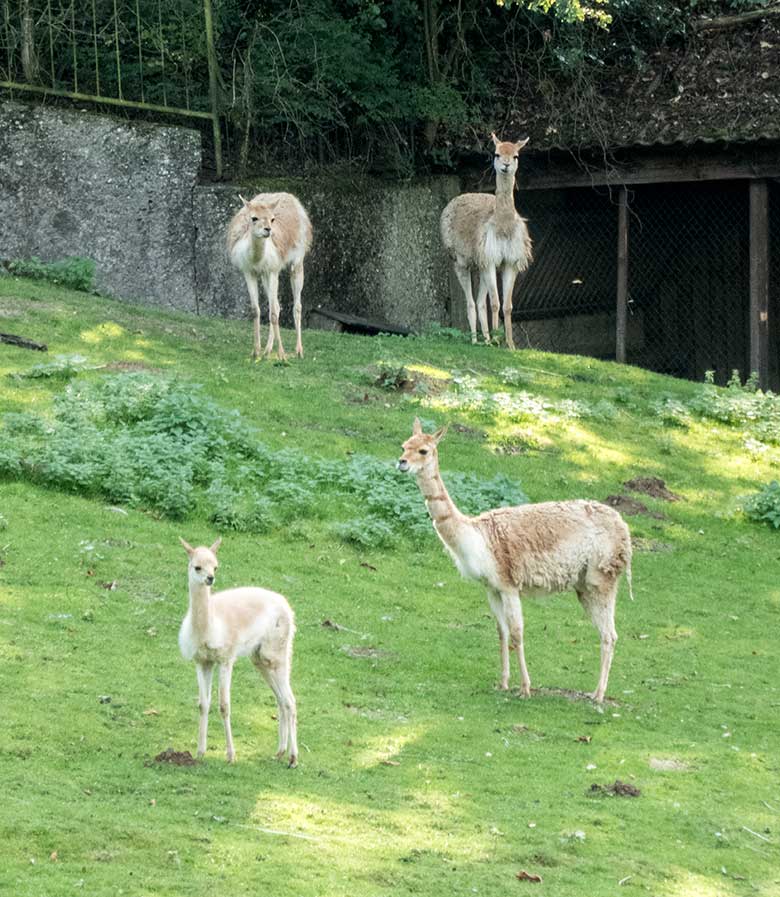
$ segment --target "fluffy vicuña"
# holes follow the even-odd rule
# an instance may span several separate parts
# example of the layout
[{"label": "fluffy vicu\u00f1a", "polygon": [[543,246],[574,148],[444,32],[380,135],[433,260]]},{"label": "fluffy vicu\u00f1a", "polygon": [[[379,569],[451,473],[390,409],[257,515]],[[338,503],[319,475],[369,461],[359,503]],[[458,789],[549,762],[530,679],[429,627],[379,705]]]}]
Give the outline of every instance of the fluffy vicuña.
[{"label": "fluffy vicu\u00f1a", "polygon": [[244,274],[254,315],[254,341],[253,358],[261,358],[260,313],[258,287],[258,275],[262,281],[269,305],[269,338],[265,351],[270,355],[275,339],[278,343],[278,358],[285,359],[279,326],[280,305],[278,299],[279,272],[290,268],[290,281],[294,304],[293,310],[297,337],[296,356],[303,357],[301,296],[304,280],[304,258],[311,246],[312,228],[306,210],[295,196],[283,192],[258,194],[250,201],[240,197],[244,207],[231,219],[227,234],[227,248],[232,264]]},{"label": "fluffy vicu\u00f1a", "polygon": [[483,583],[487,587],[488,601],[497,622],[501,659],[501,689],[509,688],[509,647],[515,648],[521,675],[522,696],[529,696],[531,684],[524,657],[522,600],[572,589],[600,633],[601,663],[599,681],[592,697],[600,704],[604,699],[617,636],[613,619],[619,579],[624,570],[631,590],[631,542],[628,527],[616,511],[598,502],[580,500],[534,504],[491,510],[472,518],[461,513],[452,501],[439,474],[437,447],[447,428],[430,435],[423,433],[419,419],[415,419],[412,437],[404,443],[398,469],[414,473],[437,533],[463,577]]},{"label": "fluffy vicu\u00f1a", "polygon": [[[517,275],[527,269],[532,259],[532,245],[525,221],[516,211],[514,201],[514,185],[520,152],[529,140],[516,142],[502,141],[493,133],[491,137],[495,146],[493,167],[496,173],[496,196],[483,193],[463,194],[453,199],[445,208],[441,216],[440,229],[443,243],[453,259],[456,274],[465,294],[468,318],[473,342],[477,342],[476,318],[478,309],[481,331],[486,342],[491,341],[485,298],[490,294],[494,328],[498,325],[499,302],[497,271],[501,270],[504,326],[508,348],[514,349],[512,325],[512,306],[514,285]],[[471,269],[476,269],[479,273],[476,310],[472,292]]]},{"label": "fluffy vicu\u00f1a", "polygon": [[278,706],[279,737],[277,757],[282,758],[289,749],[289,766],[297,766],[297,718],[296,703],[290,684],[293,639],[295,632],[294,615],[286,599],[280,594],[257,587],[235,588],[211,594],[218,564],[216,552],[222,542],[219,538],[210,548],[202,547],[194,548],[181,538],[180,540],[189,557],[189,608],[179,631],[179,646],[184,659],[195,661],[198,681],[200,717],[197,756],[203,757],[206,750],[213,667],[219,666],[219,704],[224,723],[228,762],[235,762],[235,756],[230,721],[230,691],[233,664],[238,657],[247,656],[265,679],[275,696]]}]

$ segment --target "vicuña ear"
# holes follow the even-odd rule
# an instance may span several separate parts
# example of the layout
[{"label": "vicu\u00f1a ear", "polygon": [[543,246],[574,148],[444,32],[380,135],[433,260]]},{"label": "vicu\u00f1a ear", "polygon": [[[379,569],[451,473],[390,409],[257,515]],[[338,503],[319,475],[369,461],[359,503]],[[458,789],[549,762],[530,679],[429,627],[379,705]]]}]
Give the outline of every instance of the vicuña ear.
[{"label": "vicu\u00f1a ear", "polygon": [[413,435],[421,435],[423,431],[422,429],[422,425],[420,421],[419,417],[415,417],[413,424]]},{"label": "vicu\u00f1a ear", "polygon": [[221,546],[222,540],[220,536],[212,545],[209,550],[213,553],[216,553],[220,546]]},{"label": "vicu\u00f1a ear", "polygon": [[530,138],[529,139],[528,137],[523,140],[515,143],[515,146],[517,150],[518,151],[522,150],[528,143]]},{"label": "vicu\u00f1a ear", "polygon": [[272,203],[268,205],[268,210],[272,212],[276,211],[281,201],[279,198]]},{"label": "vicu\u00f1a ear", "polygon": [[491,132],[491,138],[495,146],[497,146],[501,142],[499,138],[496,136],[495,132]]},{"label": "vicu\u00f1a ear", "polygon": [[189,556],[192,557],[195,551],[195,549],[181,537],[179,537],[179,541]]},{"label": "vicu\u00f1a ear", "polygon": [[447,424],[441,427],[433,434],[433,439],[437,445],[446,434],[449,428],[449,424]]}]

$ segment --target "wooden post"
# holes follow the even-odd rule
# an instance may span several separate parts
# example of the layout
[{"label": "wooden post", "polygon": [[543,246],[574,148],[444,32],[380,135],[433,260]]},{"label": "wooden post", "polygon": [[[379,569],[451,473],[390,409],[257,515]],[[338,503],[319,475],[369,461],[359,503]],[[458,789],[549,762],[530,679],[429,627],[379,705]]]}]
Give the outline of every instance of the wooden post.
[{"label": "wooden post", "polygon": [[216,170],[216,175],[219,180],[222,176],[222,155],[219,100],[218,83],[218,66],[215,48],[212,9],[211,0],[204,0],[204,12],[209,80],[209,92],[211,112]]},{"label": "wooden post", "polygon": [[769,251],[768,186],[766,180],[752,180],[749,185],[750,213],[750,372],[757,372],[760,388],[767,389],[769,385]]},{"label": "wooden post", "polygon": [[628,221],[627,190],[625,186],[620,187],[618,202],[618,235],[617,258],[617,294],[616,337],[616,361],[620,363],[626,363],[626,341],[628,290],[628,234],[629,226]]}]

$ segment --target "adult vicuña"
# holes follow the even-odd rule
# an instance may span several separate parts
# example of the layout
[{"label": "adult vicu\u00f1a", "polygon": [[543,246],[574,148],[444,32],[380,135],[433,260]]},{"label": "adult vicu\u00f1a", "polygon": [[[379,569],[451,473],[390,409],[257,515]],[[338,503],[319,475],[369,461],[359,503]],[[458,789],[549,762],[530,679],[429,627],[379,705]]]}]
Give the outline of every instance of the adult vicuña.
[{"label": "adult vicu\u00f1a", "polygon": [[195,661],[198,681],[200,718],[197,755],[203,758],[206,749],[213,667],[219,666],[219,705],[225,728],[227,759],[232,763],[235,759],[230,720],[230,691],[233,665],[237,657],[248,656],[264,678],[275,695],[278,706],[279,737],[277,757],[282,758],[289,749],[289,766],[297,766],[297,720],[296,703],[290,684],[293,639],[295,632],[294,615],[286,599],[280,594],[257,587],[235,588],[211,594],[218,563],[216,552],[222,542],[220,538],[210,547],[193,548],[184,539],[180,540],[189,557],[189,608],[179,631],[179,647],[184,658]]},{"label": "adult vicu\u00f1a", "polygon": [[614,623],[615,604],[620,574],[625,570],[631,591],[631,542],[628,528],[618,513],[599,502],[580,500],[544,503],[494,509],[473,517],[462,514],[452,501],[439,474],[437,445],[447,430],[444,426],[431,435],[423,433],[420,421],[415,418],[412,437],[405,442],[398,468],[415,474],[436,531],[463,576],[486,584],[489,604],[497,622],[501,660],[501,689],[509,688],[509,647],[516,649],[521,675],[523,696],[530,696],[530,680],[524,657],[522,599],[573,589],[601,635],[601,663],[599,681],[592,696],[598,703],[604,700],[617,636]]},{"label": "adult vicu\u00f1a", "polygon": [[[481,331],[486,342],[490,341],[489,323],[487,318],[486,295],[490,294],[494,328],[498,325],[499,299],[496,271],[501,269],[504,329],[508,348],[514,349],[512,326],[512,303],[516,276],[527,269],[532,259],[532,245],[525,221],[516,211],[514,201],[515,174],[518,166],[519,154],[529,139],[517,142],[501,141],[492,133],[495,150],[493,167],[496,173],[496,194],[468,193],[454,198],[445,208],[440,218],[440,228],[443,244],[453,257],[456,274],[464,292],[473,344],[477,342],[476,318],[478,309]],[[472,294],[471,268],[479,272],[476,310]]]},{"label": "adult vicu\u00f1a", "polygon": [[249,201],[240,196],[243,206],[230,222],[227,234],[227,248],[232,264],[244,274],[254,315],[254,341],[253,358],[261,358],[260,313],[258,290],[258,275],[262,281],[269,305],[269,337],[265,351],[270,355],[275,339],[278,343],[278,358],[285,359],[279,326],[280,305],[278,299],[279,273],[286,268],[290,268],[290,281],[294,304],[293,310],[297,337],[296,356],[303,357],[301,296],[304,280],[304,258],[311,246],[312,228],[306,210],[296,197],[288,193],[260,193]]}]

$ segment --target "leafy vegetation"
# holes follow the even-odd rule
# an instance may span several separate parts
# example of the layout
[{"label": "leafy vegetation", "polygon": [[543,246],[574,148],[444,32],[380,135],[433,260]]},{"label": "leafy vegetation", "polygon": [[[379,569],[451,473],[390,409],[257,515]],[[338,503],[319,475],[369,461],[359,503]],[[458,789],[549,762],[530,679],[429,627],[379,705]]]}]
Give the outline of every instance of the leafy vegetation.
[{"label": "leafy vegetation", "polygon": [[764,522],[776,529],[780,528],[780,482],[773,480],[757,493],[748,497],[744,506],[745,513],[750,519],[760,522]]},{"label": "leafy vegetation", "polygon": [[[27,412],[9,412],[1,419],[0,477],[21,477],[40,484],[153,511],[173,519],[182,519],[200,507],[209,519],[226,530],[260,533],[316,512],[327,517],[327,497],[345,498],[353,512],[360,506],[372,515],[334,529],[348,540],[366,547],[381,547],[405,536],[417,541],[433,536],[415,484],[408,478],[399,478],[392,466],[363,455],[337,462],[311,458],[296,450],[272,451],[259,440],[259,434],[242,422],[237,412],[225,409],[203,394],[202,386],[139,372],[127,372],[71,383],[54,397],[52,418]],[[502,474],[488,481],[463,474],[445,477],[456,499],[472,514],[496,506],[524,502],[525,495]],[[52,370],[73,376],[79,369],[55,364],[16,374],[18,380],[52,375]]]},{"label": "leafy vegetation", "polygon": [[34,256],[29,259],[13,259],[4,263],[6,268],[11,274],[44,281],[76,290],[87,292],[94,292],[94,285],[95,265],[92,260],[79,257],[73,257],[52,262],[45,262]]},{"label": "leafy vegetation", "polygon": [[[3,318],[64,356],[83,355],[95,366],[68,379],[9,377],[30,369],[30,352],[6,345],[0,353],[0,414],[44,452],[45,434],[71,421],[104,435],[125,428],[133,442],[157,412],[161,437],[226,440],[224,476],[193,483],[194,503],[184,519],[35,480],[23,470],[0,480],[0,692],[4,695],[0,750],[0,891],[19,897],[132,894],[177,897],[263,892],[301,897],[490,895],[535,890],[548,895],[644,893],[666,897],[774,897],[779,885],[776,643],[778,529],[746,518],[743,497],[777,478],[776,449],[747,451],[744,425],[706,416],[692,406],[711,388],[584,358],[505,350],[440,338],[398,340],[309,331],[306,360],[281,367],[247,359],[247,322],[188,317],[101,299],[15,278],[3,278],[0,287]],[[415,484],[391,469],[417,413],[426,427],[451,422],[439,456],[462,505],[496,502],[509,483],[536,501],[616,495],[635,477],[657,475],[683,500],[672,502],[633,492],[655,514],[627,517],[635,543],[633,603],[621,587],[617,623],[619,638],[604,713],[573,693],[593,688],[598,671],[598,637],[572,595],[524,603],[526,651],[535,692],[530,700],[495,691],[498,662],[495,628],[481,587],[462,580],[430,531],[418,541],[382,531],[399,515],[430,529]],[[248,662],[235,665],[232,701],[238,763],[228,767],[215,699],[206,760],[189,768],[154,761],[166,748],[194,751],[198,721],[195,673],[179,656],[176,635],[187,605],[186,558],[177,538],[208,544],[223,533],[218,587],[259,584],[287,595],[298,619],[293,680],[299,707],[301,764],[292,772],[273,760],[276,702]],[[237,470],[260,444],[258,468],[273,464],[281,475],[263,481],[253,530],[229,529],[244,483]],[[373,375],[383,358],[428,381],[429,392],[381,389]],[[462,389],[509,395],[521,411],[501,405],[438,407],[437,399]],[[375,526],[367,548],[333,532],[357,518]],[[658,401],[687,410],[685,426],[664,426],[652,410]],[[187,389],[201,408],[159,409]],[[617,780],[642,792],[631,800],[615,795]],[[524,413],[530,398],[542,405],[543,414]],[[22,438],[0,439],[0,455]],[[106,407],[124,423],[104,421]],[[522,870],[544,881],[517,880]],[[359,541],[367,526],[351,525]],[[733,393],[711,387],[722,401]]]},{"label": "leafy vegetation", "polygon": [[[630,83],[641,78],[654,54],[689,40],[692,17],[764,7],[769,0],[532,0],[390,0],[314,0],[294,4],[281,0],[223,0],[213,5],[220,106],[226,117],[225,151],[242,175],[266,173],[274,163],[305,165],[356,162],[400,177],[422,168],[453,166],[456,147],[467,145],[508,121],[508,111],[529,99],[523,88],[533,83],[535,95],[560,108],[561,118],[550,125],[558,136],[569,118],[595,138],[601,133],[593,96],[625,79]],[[7,76],[72,90],[80,82],[81,90],[196,109],[209,106],[209,77],[200,0],[96,0],[24,23],[24,3],[6,17],[7,54],[0,61]],[[110,36],[116,23],[124,37],[116,43]],[[93,32],[106,39],[80,40]],[[571,132],[580,143],[582,130]]]}]

